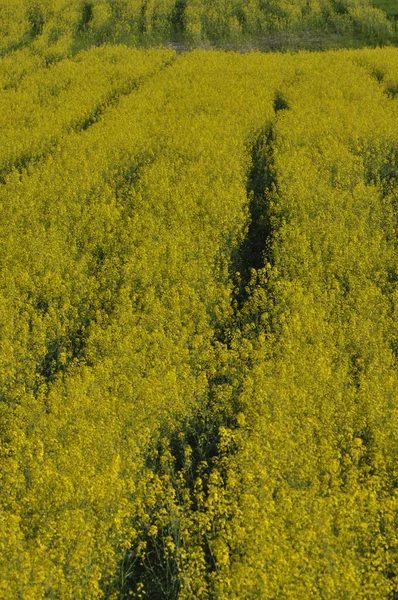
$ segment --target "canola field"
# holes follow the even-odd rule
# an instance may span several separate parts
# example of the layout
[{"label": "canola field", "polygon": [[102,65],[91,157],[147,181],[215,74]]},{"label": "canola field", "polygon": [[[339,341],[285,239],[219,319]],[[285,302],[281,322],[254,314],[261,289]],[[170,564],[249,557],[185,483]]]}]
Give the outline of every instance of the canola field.
[{"label": "canola field", "polygon": [[397,48],[290,54],[237,53],[197,50],[178,55],[171,49],[143,49],[104,44],[52,62],[29,47],[21,47],[0,60],[0,333],[0,597],[5,600],[188,599],[247,600],[395,600],[398,596],[398,54]]},{"label": "canola field", "polygon": [[388,17],[398,16],[397,0],[2,0],[0,7],[0,57],[32,47],[36,53],[44,54],[47,61],[57,61],[71,50],[74,52],[90,44],[117,41],[131,45],[149,45],[164,42],[179,42],[188,45],[218,45],[228,43],[238,46],[246,42],[262,47],[270,44],[270,38],[276,47],[304,46],[313,47],[316,42],[323,46],[333,44],[338,47],[361,43],[385,44],[397,39],[396,26]]}]

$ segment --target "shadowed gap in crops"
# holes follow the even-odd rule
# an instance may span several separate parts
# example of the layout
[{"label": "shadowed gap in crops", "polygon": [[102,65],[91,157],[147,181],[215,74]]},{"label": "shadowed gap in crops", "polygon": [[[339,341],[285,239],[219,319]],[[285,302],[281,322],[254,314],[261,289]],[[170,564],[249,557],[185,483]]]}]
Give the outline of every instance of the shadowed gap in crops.
[{"label": "shadowed gap in crops", "polygon": [[176,39],[181,39],[183,38],[186,26],[185,25],[185,12],[188,0],[176,0],[172,13],[171,17],[171,21],[173,29],[173,34]]},{"label": "shadowed gap in crops", "polygon": [[[173,56],[155,73],[131,79],[129,83],[121,88],[117,88],[102,102],[93,107],[89,115],[70,125],[66,130],[67,135],[78,134],[87,130],[101,119],[105,115],[107,111],[116,107],[122,97],[127,96],[137,91],[152,77],[159,74],[159,72],[173,64],[176,57]],[[30,154],[25,153],[16,158],[12,163],[0,168],[0,184],[6,185],[7,181],[7,175],[15,171],[22,175],[26,172],[29,167],[34,167],[47,159],[59,144],[59,138],[55,138],[49,140],[41,150]]]},{"label": "shadowed gap in crops", "polygon": [[[216,376],[209,383],[208,393],[203,405],[179,428],[173,431],[165,430],[147,457],[147,469],[155,475],[155,481],[161,482],[155,506],[150,506],[151,522],[146,528],[146,535],[125,552],[118,571],[116,584],[122,598],[127,598],[136,592],[137,582],[143,583],[147,597],[153,600],[177,600],[181,589],[182,579],[180,552],[190,552],[190,546],[185,537],[183,520],[187,517],[193,524],[206,514],[206,506],[211,486],[211,477],[217,471],[225,483],[228,476],[223,460],[236,452],[238,448],[231,438],[228,447],[222,446],[222,432],[226,430],[232,431],[238,427],[237,416],[239,412],[239,388],[232,389],[231,403],[220,408],[219,393],[223,387],[231,385],[232,381],[226,376]],[[210,575],[218,569],[211,547],[212,538],[217,532],[207,533],[197,530],[190,532],[195,536],[196,544],[203,556],[205,565],[203,580],[210,590]],[[139,546],[145,544],[145,554],[140,553]],[[160,514],[167,515],[166,519],[159,518]]]},{"label": "shadowed gap in crops", "polygon": [[[274,125],[280,111],[288,109],[288,104],[282,93],[276,93],[274,101],[275,121],[265,127],[256,138],[251,148],[251,165],[247,178],[247,192],[249,203],[250,223],[246,237],[237,253],[231,257],[232,265],[231,273],[239,265],[241,282],[245,283],[246,290],[240,287],[239,307],[235,307],[233,321],[215,328],[215,347],[218,364],[217,373],[210,377],[206,396],[198,409],[173,431],[164,430],[148,455],[146,467],[160,484],[156,507],[150,507],[151,521],[144,529],[148,532],[124,554],[114,583],[124,599],[136,593],[137,581],[142,583],[150,600],[178,600],[184,575],[180,556],[191,551],[184,534],[188,519],[195,538],[195,547],[201,549],[204,565],[203,582],[212,596],[212,578],[218,567],[212,551],[212,543],[217,536],[217,524],[212,532],[203,532],[195,525],[208,515],[207,501],[211,492],[213,477],[217,476],[226,485],[228,477],[227,460],[239,450],[233,432],[239,428],[239,416],[243,410],[241,396],[242,376],[231,375],[243,371],[239,356],[233,351],[225,353],[231,332],[239,336],[239,329],[248,316],[243,317],[239,314],[241,310],[251,311],[250,296],[255,293],[253,282],[253,269],[261,271],[265,258],[271,259],[272,222],[269,201],[270,192],[275,193],[277,186],[273,157]],[[258,277],[255,285],[264,287],[264,278]],[[146,549],[144,553],[139,552],[143,543]],[[159,519],[159,514],[164,514],[167,518]],[[234,296],[231,300],[235,306],[237,301]]]},{"label": "shadowed gap in crops", "polygon": [[22,49],[27,46],[30,42],[23,39],[17,42],[13,42],[7,46],[7,47],[0,51],[0,59],[5,57],[9,54],[18,50]]},{"label": "shadowed gap in crops", "polygon": [[280,91],[275,94],[273,106],[275,114],[274,121],[268,124],[257,136],[250,150],[251,158],[251,165],[248,175],[246,187],[249,212],[249,224],[247,233],[242,243],[232,258],[232,276],[236,281],[236,299],[239,308],[247,297],[247,287],[252,278],[253,270],[257,271],[265,266],[267,262],[272,263],[272,241],[273,223],[271,201],[277,194],[277,182],[274,159],[275,125],[277,121],[279,112],[289,109],[288,101]]},{"label": "shadowed gap in crops", "polygon": [[147,8],[149,0],[143,0],[140,10],[140,15],[139,22],[138,26],[139,32],[141,35],[145,34],[147,30],[146,19]]},{"label": "shadowed gap in crops", "polygon": [[382,87],[383,91],[389,98],[394,99],[398,96],[398,83],[392,81],[388,81],[386,75],[385,71],[380,67],[376,67],[371,70],[371,75]]},{"label": "shadowed gap in crops", "polygon": [[[96,245],[91,252],[91,259],[88,276],[101,281],[102,271],[106,271],[107,261],[113,261],[116,253],[118,263],[117,276],[111,278],[108,285],[93,299],[82,302],[79,308],[79,318],[71,320],[68,329],[63,335],[54,337],[47,343],[47,351],[37,366],[36,371],[40,378],[48,383],[55,381],[58,376],[67,372],[71,365],[78,362],[83,362],[91,367],[91,362],[87,360],[86,349],[90,334],[91,325],[96,322],[96,316],[99,312],[110,317],[116,309],[120,290],[123,283],[123,266],[127,257],[114,242],[113,238]],[[126,203],[125,193],[126,187],[131,191],[139,182],[143,169],[156,159],[153,155],[143,154],[135,157],[125,164],[120,166],[117,172],[110,176],[108,183],[114,188],[115,197],[120,204]],[[38,314],[44,316],[49,311],[50,301],[43,297],[30,298]],[[126,213],[131,212],[131,207],[126,206]]]},{"label": "shadowed gap in crops", "polygon": [[[0,184],[6,185],[7,181],[7,176],[12,172],[17,172],[21,175],[26,172],[29,167],[34,167],[47,159],[53,153],[59,142],[59,137],[51,139],[45,143],[44,147],[39,151],[31,153],[25,153],[16,158],[11,165],[7,165],[0,169]],[[134,79],[126,89],[122,91],[120,89],[116,91],[104,102],[94,107],[89,116],[88,116],[69,127],[66,132],[67,135],[76,134],[87,130],[99,120],[108,108],[115,107],[121,96],[126,95],[138,89],[138,83]]]},{"label": "shadowed gap in crops", "polygon": [[117,105],[121,97],[128,95],[140,87],[140,79],[132,79],[126,87],[114,90],[108,98],[103,102],[94,107],[90,114],[90,115],[71,127],[70,132],[78,133],[86,130],[99,120],[108,109]]},{"label": "shadowed gap in crops", "polygon": [[0,51],[0,59],[15,51],[26,47],[32,44],[33,41],[42,34],[45,21],[43,14],[38,4],[30,7],[27,12],[27,18],[29,25],[29,29],[18,42],[13,42],[7,47]]},{"label": "shadowed gap in crops", "polygon": [[394,211],[396,212],[398,207],[398,200],[397,196],[398,186],[398,146],[394,146],[384,150],[382,154],[378,151],[381,159],[373,160],[374,151],[366,148],[365,151],[360,151],[359,154],[363,159],[364,171],[364,178],[367,185],[375,185],[379,190],[382,198],[391,197],[392,199]]},{"label": "shadowed gap in crops", "polygon": [[78,29],[79,32],[84,32],[88,30],[89,25],[93,18],[93,4],[86,2],[83,6],[82,11],[82,15],[80,23]]},{"label": "shadowed gap in crops", "polygon": [[58,374],[65,373],[73,362],[84,360],[84,352],[88,336],[88,328],[90,323],[90,319],[86,317],[82,317],[81,322],[71,329],[67,335],[61,336],[54,339],[47,345],[47,352],[39,363],[36,371],[39,376],[49,383],[53,382],[56,378]]},{"label": "shadowed gap in crops", "polygon": [[30,32],[17,42],[13,42],[7,46],[7,47],[0,51],[0,59],[3,58],[12,53],[27,47],[34,41],[34,39],[40,35],[40,31],[36,29],[37,25],[35,23],[32,27]]}]

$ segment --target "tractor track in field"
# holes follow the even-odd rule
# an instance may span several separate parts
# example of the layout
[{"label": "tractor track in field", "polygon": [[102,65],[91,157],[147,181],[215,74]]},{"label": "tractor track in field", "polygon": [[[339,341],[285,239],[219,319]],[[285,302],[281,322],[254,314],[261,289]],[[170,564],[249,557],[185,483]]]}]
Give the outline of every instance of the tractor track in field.
[{"label": "tractor track in field", "polygon": [[[214,350],[219,353],[217,373],[209,377],[208,391],[202,405],[185,421],[172,431],[165,430],[154,448],[148,452],[146,468],[161,480],[169,482],[163,487],[157,500],[159,510],[170,510],[173,517],[165,524],[153,523],[153,528],[146,526],[148,532],[157,529],[158,533],[154,536],[149,533],[144,540],[140,539],[127,550],[119,567],[118,576],[122,589],[121,598],[126,598],[133,592],[136,581],[144,581],[148,596],[153,600],[177,600],[182,586],[182,576],[178,554],[170,555],[163,541],[171,538],[175,547],[184,550],[184,523],[174,521],[176,514],[188,514],[194,523],[205,515],[214,477],[220,476],[226,488],[228,480],[228,459],[240,450],[233,440],[233,434],[240,426],[239,417],[243,409],[241,395],[245,370],[240,368],[241,357],[230,345],[232,337],[243,340],[248,333],[245,326],[250,321],[255,322],[256,316],[251,314],[251,297],[256,294],[256,286],[264,287],[264,279],[261,275],[267,261],[272,261],[272,244],[277,223],[272,216],[271,197],[276,198],[278,185],[274,161],[273,146],[276,137],[275,126],[281,111],[289,110],[289,105],[282,92],[276,92],[274,100],[274,118],[254,137],[248,150],[252,160],[247,175],[246,189],[249,212],[249,223],[244,240],[231,259],[231,281],[236,269],[240,270],[240,280],[231,299],[233,310],[230,322],[215,329]],[[201,546],[206,565],[205,572],[206,585],[211,590],[213,576],[218,568],[213,554],[211,534],[201,536]],[[231,444],[224,448],[224,431],[231,431]],[[199,506],[196,496],[199,484],[204,495]],[[145,556],[140,555],[139,547],[143,542],[146,547]],[[230,395],[227,403],[223,397],[227,388]],[[257,323],[257,334],[264,325]]]},{"label": "tractor track in field", "polygon": [[[171,66],[176,61],[174,56],[170,61],[168,61],[155,73],[131,79],[129,83],[124,87],[113,90],[104,101],[94,106],[89,116],[82,118],[75,123],[66,126],[64,132],[68,136],[83,133],[102,119],[108,112],[116,108],[122,98],[140,90],[147,81],[156,76],[163,70]],[[60,136],[55,137],[47,141],[42,149],[30,154],[23,153],[14,160],[0,168],[0,185],[7,185],[7,175],[16,171],[22,176],[28,170],[44,163],[52,154],[62,140],[62,131]]]}]

